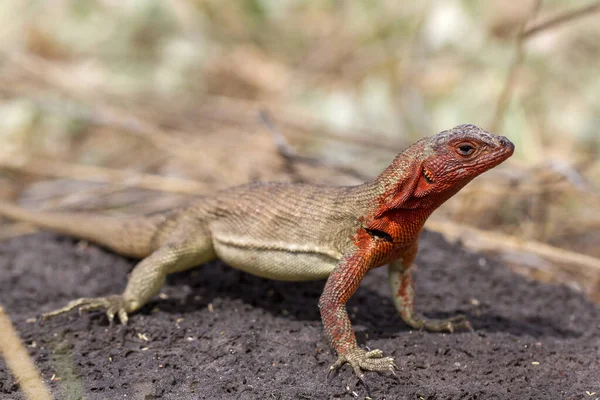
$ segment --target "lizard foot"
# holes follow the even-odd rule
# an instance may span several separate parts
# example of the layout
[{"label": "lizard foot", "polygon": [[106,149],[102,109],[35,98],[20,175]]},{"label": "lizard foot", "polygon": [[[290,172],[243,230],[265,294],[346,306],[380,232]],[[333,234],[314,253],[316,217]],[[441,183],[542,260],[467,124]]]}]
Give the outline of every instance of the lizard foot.
[{"label": "lizard foot", "polygon": [[87,311],[91,311],[101,309],[105,309],[110,323],[113,322],[115,315],[118,315],[119,319],[123,325],[126,325],[128,320],[127,309],[128,309],[126,300],[124,299],[122,295],[113,295],[111,296],[92,298],[81,298],[70,302],[65,306],[52,312],[44,313],[41,317],[42,320],[65,313],[77,308],[80,312]]},{"label": "lizard foot", "polygon": [[366,351],[357,347],[349,352],[339,356],[337,361],[329,368],[332,371],[336,370],[346,363],[350,364],[359,379],[364,382],[364,377],[363,370],[381,372],[389,371],[395,374],[395,369],[397,368],[392,357],[383,357],[383,352],[379,350]]},{"label": "lizard foot", "polygon": [[465,315],[460,314],[446,319],[430,319],[420,316],[416,318],[413,317],[411,321],[406,321],[410,326],[416,329],[423,329],[432,332],[448,332],[452,333],[456,330],[460,330],[464,329],[472,331],[474,330]]}]

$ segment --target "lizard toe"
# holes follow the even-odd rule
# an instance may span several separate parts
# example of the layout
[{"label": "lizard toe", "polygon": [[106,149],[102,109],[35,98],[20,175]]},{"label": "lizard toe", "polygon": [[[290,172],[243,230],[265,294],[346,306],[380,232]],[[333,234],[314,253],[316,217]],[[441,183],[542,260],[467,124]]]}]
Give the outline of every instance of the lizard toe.
[{"label": "lizard toe", "polygon": [[396,366],[392,357],[383,357],[383,352],[380,350],[373,350],[368,352],[359,348],[357,348],[347,353],[339,356],[337,361],[331,366],[331,371],[339,368],[346,363],[350,364],[358,378],[364,383],[365,379],[363,371],[388,372],[395,373]]},{"label": "lizard toe", "polygon": [[42,314],[41,318],[42,320],[46,319],[62,314],[67,313],[76,308],[80,308],[94,299],[88,298],[81,298],[79,299],[70,301],[67,305],[61,308]]},{"label": "lizard toe", "polygon": [[369,358],[361,360],[359,364],[361,369],[365,370],[381,372],[390,371],[395,371],[395,365],[393,357],[383,357],[381,358]]},{"label": "lizard toe", "polygon": [[448,319],[448,320],[452,326],[453,329],[465,330],[473,331],[472,325],[465,315],[461,314],[455,316]]},{"label": "lizard toe", "polygon": [[335,363],[330,366],[330,371],[334,371],[339,369],[342,365],[346,363],[346,361],[345,357],[339,357],[336,361]]},{"label": "lizard toe", "polygon": [[376,349],[374,350],[369,351],[364,355],[368,358],[382,358],[383,356],[383,351],[379,350],[380,349]]},{"label": "lizard toe", "polygon": [[127,325],[128,321],[128,315],[125,309],[121,308],[118,312],[119,319],[123,325]]},{"label": "lizard toe", "polygon": [[107,308],[105,312],[106,315],[108,319],[110,325],[112,326],[113,322],[114,322],[114,318],[117,311],[112,305],[111,307]]},{"label": "lizard toe", "polygon": [[102,309],[104,309],[110,323],[114,320],[115,315],[118,315],[120,320],[125,325],[128,319],[127,314],[126,303],[121,295],[114,295],[112,296],[94,298],[83,298],[69,302],[66,306],[54,311],[42,315],[42,319],[53,317],[65,313],[77,308],[80,313]]},{"label": "lizard toe", "polygon": [[121,324],[126,325],[128,321],[128,317],[123,301],[119,299],[119,300],[112,303],[106,308],[106,314],[109,321],[111,325],[117,315]]},{"label": "lizard toe", "polygon": [[470,323],[465,315],[460,314],[446,319],[427,319],[423,318],[423,322],[421,328],[427,331],[434,332],[448,332],[452,333],[458,330],[473,330]]}]

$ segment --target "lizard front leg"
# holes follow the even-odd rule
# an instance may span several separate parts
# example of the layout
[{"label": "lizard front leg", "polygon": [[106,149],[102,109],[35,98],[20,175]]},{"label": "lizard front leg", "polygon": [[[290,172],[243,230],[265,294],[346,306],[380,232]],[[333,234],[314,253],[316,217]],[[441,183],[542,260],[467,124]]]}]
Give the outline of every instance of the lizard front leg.
[{"label": "lizard front leg", "polygon": [[472,330],[471,325],[464,315],[459,315],[445,319],[428,319],[414,311],[414,284],[412,278],[412,270],[410,269],[410,262],[406,268],[403,263],[408,261],[406,257],[404,262],[400,260],[396,260],[389,264],[388,269],[389,282],[395,306],[404,322],[413,328],[418,329],[423,329],[434,332],[443,332],[441,331],[453,332],[457,329],[467,329]]},{"label": "lizard front leg", "polygon": [[117,314],[121,323],[126,324],[128,320],[128,314],[137,310],[147,303],[151,298],[157,294],[165,282],[167,274],[185,270],[214,258],[214,252],[208,236],[205,241],[187,242],[166,244],[136,265],[131,274],[125,290],[122,294],[93,298],[83,298],[69,302],[65,307],[42,315],[43,319],[66,313],[74,309],[86,311],[105,309],[110,322]]},{"label": "lizard front leg", "polygon": [[389,371],[394,372],[395,366],[393,358],[384,356],[381,350],[366,351],[358,347],[357,343],[346,308],[346,303],[355,292],[365,274],[370,268],[368,257],[364,257],[357,254],[343,261],[333,270],[328,279],[319,302],[319,306],[326,335],[338,355],[338,360],[331,366],[331,370],[337,369],[346,363],[350,364],[358,377],[364,381],[362,370],[377,371]]}]

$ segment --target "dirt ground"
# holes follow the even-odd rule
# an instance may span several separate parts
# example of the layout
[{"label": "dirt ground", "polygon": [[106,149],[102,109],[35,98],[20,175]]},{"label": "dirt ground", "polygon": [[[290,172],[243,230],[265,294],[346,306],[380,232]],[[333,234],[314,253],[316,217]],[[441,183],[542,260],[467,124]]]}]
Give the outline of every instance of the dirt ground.
[{"label": "dirt ground", "polygon": [[[128,326],[109,326],[102,313],[62,316],[39,325],[26,320],[64,304],[69,300],[83,296],[97,296],[121,291],[134,261],[69,238],[43,233],[0,242],[0,300],[14,321],[56,399],[344,399],[363,398],[368,394],[346,365],[338,375],[327,378],[328,366],[335,361],[322,332],[317,303],[324,282],[294,283],[275,282],[253,277],[215,262],[169,278],[161,296],[132,317]],[[389,298],[385,267],[369,273],[348,307],[360,343],[394,356],[399,367],[398,376],[367,374],[372,399],[596,399],[600,397],[600,308],[569,288],[529,281],[511,272],[497,260],[472,254],[432,233],[424,233],[417,261],[417,307],[429,316],[444,316],[462,312],[468,314],[476,332],[441,334],[412,331],[400,320]],[[15,380],[0,360],[0,399],[23,399]]]}]

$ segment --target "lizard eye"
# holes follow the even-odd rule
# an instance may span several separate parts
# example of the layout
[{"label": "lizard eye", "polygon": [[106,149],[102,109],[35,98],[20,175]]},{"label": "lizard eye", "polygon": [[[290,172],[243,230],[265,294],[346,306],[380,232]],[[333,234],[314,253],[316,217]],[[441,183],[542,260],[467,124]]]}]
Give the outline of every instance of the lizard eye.
[{"label": "lizard eye", "polygon": [[475,150],[475,148],[472,144],[468,143],[463,143],[456,148],[458,153],[463,156],[467,156],[472,155]]}]

